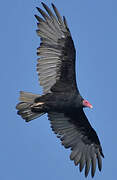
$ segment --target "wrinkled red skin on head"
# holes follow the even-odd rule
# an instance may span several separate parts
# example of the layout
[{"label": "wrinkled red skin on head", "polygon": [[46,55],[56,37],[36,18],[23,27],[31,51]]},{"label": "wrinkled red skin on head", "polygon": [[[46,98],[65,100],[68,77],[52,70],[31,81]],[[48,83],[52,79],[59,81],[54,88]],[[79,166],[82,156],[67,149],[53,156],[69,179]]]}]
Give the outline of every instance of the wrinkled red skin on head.
[{"label": "wrinkled red skin on head", "polygon": [[83,100],[83,106],[86,107],[93,108],[93,107],[87,100]]}]

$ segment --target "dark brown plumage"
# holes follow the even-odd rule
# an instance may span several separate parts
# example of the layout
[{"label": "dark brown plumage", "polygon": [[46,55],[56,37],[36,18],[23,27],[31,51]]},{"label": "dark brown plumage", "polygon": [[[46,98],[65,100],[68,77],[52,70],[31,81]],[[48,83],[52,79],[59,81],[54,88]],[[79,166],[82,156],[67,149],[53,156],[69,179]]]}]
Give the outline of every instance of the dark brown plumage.
[{"label": "dark brown plumage", "polygon": [[97,161],[100,172],[102,168],[102,161],[101,157],[104,157],[100,143],[99,139],[95,131],[91,126],[83,110],[84,107],[88,107],[92,108],[92,105],[87,101],[83,99],[77,87],[75,73],[75,62],[76,54],[74,44],[65,17],[62,19],[56,7],[52,4],[53,10],[54,8],[55,16],[51,11],[48,6],[43,3],[42,4],[47,13],[45,13],[42,9],[38,8],[36,9],[39,11],[43,18],[36,15],[35,16],[38,21],[37,26],[38,26],[37,33],[41,40],[40,46],[37,49],[37,54],[39,57],[37,65],[37,70],[39,77],[40,84],[43,88],[43,95],[37,95],[30,93],[20,91],[20,102],[16,107],[18,110],[18,114],[27,122],[40,116],[44,114],[44,113],[48,113],[48,119],[50,120],[52,129],[57,135],[61,140],[65,148],[71,148],[71,152],[70,159],[74,161],[75,165],[78,165],[81,172],[85,165],[85,176],[87,177],[91,165],[91,174],[93,178],[96,168],[96,161]]}]

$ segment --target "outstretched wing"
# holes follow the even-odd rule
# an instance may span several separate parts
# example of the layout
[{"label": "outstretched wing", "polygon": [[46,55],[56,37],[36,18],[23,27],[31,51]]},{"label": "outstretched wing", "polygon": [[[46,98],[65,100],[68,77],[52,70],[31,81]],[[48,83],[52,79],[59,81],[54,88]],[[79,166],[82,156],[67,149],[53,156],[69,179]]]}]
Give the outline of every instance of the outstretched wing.
[{"label": "outstretched wing", "polygon": [[35,16],[39,23],[37,23],[38,28],[37,33],[40,37],[41,41],[40,46],[41,47],[37,48],[37,53],[40,57],[38,60],[37,68],[38,76],[39,74],[40,85],[44,87],[43,88],[44,94],[48,93],[52,91],[75,91],[77,88],[76,84],[75,71],[75,50],[74,45],[65,17],[62,19],[56,7],[52,4],[53,10],[54,8],[55,16],[52,12],[48,7],[48,6],[43,3],[42,4],[43,6],[47,12],[46,14],[42,9],[38,8],[37,8],[40,13],[43,17],[43,18],[40,17],[36,15]]},{"label": "outstretched wing", "polygon": [[94,176],[96,168],[96,161],[98,161],[98,167],[101,172],[102,164],[101,156],[104,157],[100,143],[97,135],[94,129],[93,129],[88,121],[87,117],[85,115],[83,110],[80,110],[80,111],[73,114],[68,114],[52,112],[48,114],[49,120],[51,121],[51,125],[52,129],[58,136],[61,140],[65,148],[71,148],[72,151],[70,157],[71,160],[74,160],[75,165],[78,165],[79,163],[79,168],[81,172],[85,165],[85,176],[87,177],[88,174],[91,166],[91,173],[92,177]]}]

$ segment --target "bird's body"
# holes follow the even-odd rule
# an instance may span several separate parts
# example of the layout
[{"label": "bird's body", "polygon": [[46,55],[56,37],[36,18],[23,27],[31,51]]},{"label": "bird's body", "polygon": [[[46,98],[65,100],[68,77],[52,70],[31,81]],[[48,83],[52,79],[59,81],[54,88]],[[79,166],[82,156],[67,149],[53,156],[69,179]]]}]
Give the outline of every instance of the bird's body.
[{"label": "bird's body", "polygon": [[34,112],[35,111],[41,111],[40,110],[40,105],[44,106],[43,107],[43,111],[48,112],[46,113],[54,111],[59,112],[72,112],[73,114],[73,111],[77,111],[81,105],[82,104],[78,103],[78,100],[81,98],[78,93],[71,94],[67,93],[60,93],[62,94],[58,93],[50,93],[48,94],[47,94],[35,99],[35,105],[40,102],[41,102],[39,106],[36,106],[35,110],[34,109],[33,107]]},{"label": "bird's body", "polygon": [[43,86],[43,95],[39,95],[20,91],[20,103],[15,107],[18,109],[18,113],[27,122],[32,120],[43,115],[43,114],[48,113],[48,118],[50,121],[52,129],[57,135],[61,140],[65,148],[71,148],[71,152],[70,159],[74,161],[75,165],[79,165],[80,170],[81,172],[85,165],[85,176],[87,176],[91,165],[91,173],[93,178],[96,168],[96,160],[98,163],[98,167],[100,171],[102,167],[102,163],[101,156],[104,157],[100,143],[99,139],[95,131],[91,126],[83,110],[84,107],[88,107],[92,108],[92,105],[88,101],[83,99],[77,87],[75,72],[75,63],[76,53],[73,41],[65,17],[62,19],[56,7],[52,4],[53,10],[54,8],[55,16],[52,12],[48,7],[48,6],[42,3],[43,7],[44,7],[48,14],[46,14],[41,8],[37,8],[39,12],[40,12],[44,19],[36,15],[35,16],[39,23],[37,24],[38,28],[37,33],[41,40],[40,46],[37,50],[37,54],[41,57],[38,59],[37,70],[39,77],[40,85]]}]

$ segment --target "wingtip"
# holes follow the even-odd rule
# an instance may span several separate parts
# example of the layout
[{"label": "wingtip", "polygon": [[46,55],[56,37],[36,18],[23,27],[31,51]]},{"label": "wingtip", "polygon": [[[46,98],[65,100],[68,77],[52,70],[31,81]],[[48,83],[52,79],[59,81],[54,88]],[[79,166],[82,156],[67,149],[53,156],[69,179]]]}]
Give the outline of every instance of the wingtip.
[{"label": "wingtip", "polygon": [[40,3],[44,6],[45,6],[45,3],[43,2]]},{"label": "wingtip", "polygon": [[95,170],[91,170],[91,177],[94,178],[95,172]]},{"label": "wingtip", "polygon": [[42,10],[38,7],[35,8],[40,12]]},{"label": "wingtip", "polygon": [[105,157],[103,153],[101,154],[103,158]]},{"label": "wingtip", "polygon": [[37,15],[36,14],[34,15],[37,20],[39,21],[39,19]]},{"label": "wingtip", "polygon": [[91,177],[94,178],[94,174],[92,174]]},{"label": "wingtip", "polygon": [[85,172],[85,178],[87,178],[88,174],[88,173]]},{"label": "wingtip", "polygon": [[101,147],[100,152],[101,155],[104,159],[104,155]]},{"label": "wingtip", "polygon": [[52,2],[51,4],[54,9],[55,7],[55,6]]}]

